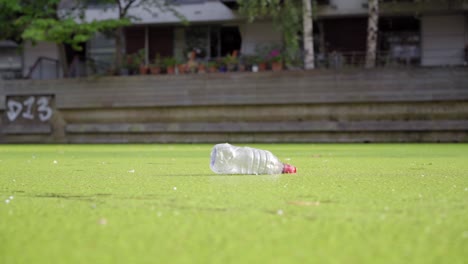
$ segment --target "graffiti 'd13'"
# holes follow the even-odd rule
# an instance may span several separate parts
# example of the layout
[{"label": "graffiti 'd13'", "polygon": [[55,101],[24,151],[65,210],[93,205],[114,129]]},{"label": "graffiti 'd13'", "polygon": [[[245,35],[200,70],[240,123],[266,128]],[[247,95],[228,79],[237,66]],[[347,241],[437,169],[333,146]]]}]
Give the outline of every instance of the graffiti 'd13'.
[{"label": "graffiti 'd13'", "polygon": [[48,120],[52,117],[53,111],[50,105],[49,98],[44,96],[37,97],[31,96],[25,100],[21,102],[10,98],[7,102],[7,116],[9,121],[12,122],[18,119],[20,116],[25,119],[33,120],[36,118],[35,114],[36,112],[40,121],[44,122]]}]

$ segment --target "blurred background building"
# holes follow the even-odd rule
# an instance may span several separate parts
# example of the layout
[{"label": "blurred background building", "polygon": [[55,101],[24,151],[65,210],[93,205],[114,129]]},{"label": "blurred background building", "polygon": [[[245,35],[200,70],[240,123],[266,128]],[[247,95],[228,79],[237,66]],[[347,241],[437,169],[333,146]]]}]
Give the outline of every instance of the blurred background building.
[{"label": "blurred background building", "polygon": [[[173,8],[188,21],[189,25],[183,25],[179,17],[173,13],[136,7],[129,10],[130,15],[139,18],[122,31],[123,48],[126,54],[132,54],[144,49],[145,62],[150,64],[157,54],[185,59],[187,51],[196,50],[198,59],[208,60],[225,56],[236,50],[242,55],[254,54],[264,45],[282,44],[281,32],[277,31],[270,20],[257,20],[251,24],[238,14],[238,3],[234,0],[172,0]],[[378,65],[448,66],[467,64],[468,22],[467,15],[468,5],[458,1],[430,1],[424,4],[420,1],[402,0],[383,0],[380,4],[378,51]],[[367,0],[318,0],[315,5],[314,34],[314,45],[317,67],[339,67],[345,65],[361,65],[365,57],[368,9]],[[54,43],[38,43],[34,45],[26,43],[21,51],[15,50],[16,44],[9,41],[1,41],[0,46],[0,69],[4,78],[17,78],[48,79],[60,77],[64,75],[59,66],[59,59],[57,47]],[[101,33],[82,45],[82,50],[78,52],[67,46],[67,62],[73,69],[73,75],[85,75],[89,73],[89,64],[93,65],[94,71],[103,72],[112,65],[115,49],[115,40],[111,36]],[[117,10],[102,4],[90,4],[85,12],[87,20],[112,18],[117,16]],[[61,5],[62,10],[69,8],[74,0],[64,0]]]}]

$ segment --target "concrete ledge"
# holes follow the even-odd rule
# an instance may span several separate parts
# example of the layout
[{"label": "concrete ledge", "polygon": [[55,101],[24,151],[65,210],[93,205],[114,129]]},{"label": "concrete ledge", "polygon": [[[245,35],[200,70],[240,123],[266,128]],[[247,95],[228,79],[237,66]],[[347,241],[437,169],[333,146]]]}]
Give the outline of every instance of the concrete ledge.
[{"label": "concrete ledge", "polygon": [[424,132],[344,132],[338,132],[332,133],[328,132],[316,133],[188,133],[163,133],[141,134],[121,134],[117,133],[107,134],[72,134],[67,137],[67,143],[218,143],[222,142],[241,143],[249,142],[264,143],[277,143],[281,142],[296,143],[307,143],[311,142],[324,143],[333,143],[337,142],[342,143],[385,142],[468,142],[468,137],[466,132],[429,132]]},{"label": "concrete ledge", "polygon": [[32,126],[18,125],[13,125],[9,124],[11,125],[6,125],[1,127],[0,129],[0,133],[5,134],[18,134],[22,135],[31,134],[50,134],[52,133],[52,129],[51,125],[47,124],[36,125]]},{"label": "concrete ledge", "polygon": [[11,95],[54,94],[57,109],[86,109],[123,107],[205,106],[238,105],[298,104],[303,103],[329,103],[408,102],[468,100],[468,75],[465,68],[439,68],[435,69],[386,69],[364,70],[360,69],[340,70],[292,71],[279,72],[210,74],[167,76],[106,77],[94,79],[72,79],[41,81],[3,81],[0,85],[0,109],[5,109],[4,96]]},{"label": "concrete ledge", "polygon": [[262,132],[339,132],[382,131],[468,131],[468,120],[443,120],[439,121],[329,121],[281,122],[204,122],[182,123],[146,123],[132,124],[124,123],[102,124],[97,123],[91,124],[70,124],[66,125],[65,129],[67,133],[158,133],[164,132],[179,133],[200,133],[204,132],[211,133]]},{"label": "concrete ledge", "polygon": [[[0,82],[0,138],[0,143],[105,143],[184,142],[188,143],[209,142],[444,142],[468,142],[468,79],[467,68],[432,68],[428,69],[384,69],[366,70],[356,69],[280,72],[208,74],[204,75],[108,77],[103,78],[44,81],[10,81]],[[54,96],[54,114],[48,126],[36,126],[26,121],[12,126],[6,124],[5,96],[44,94]]]}]

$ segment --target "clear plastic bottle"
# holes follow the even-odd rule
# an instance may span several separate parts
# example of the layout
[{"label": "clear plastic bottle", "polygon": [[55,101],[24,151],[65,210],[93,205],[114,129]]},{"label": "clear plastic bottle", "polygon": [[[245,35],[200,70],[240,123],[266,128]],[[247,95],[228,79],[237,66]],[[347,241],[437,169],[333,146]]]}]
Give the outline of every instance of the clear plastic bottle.
[{"label": "clear plastic bottle", "polygon": [[212,150],[210,167],[215,173],[222,174],[271,174],[292,173],[296,173],[296,168],[288,164],[284,164],[269,151],[246,147],[238,147],[226,143],[215,145]]}]

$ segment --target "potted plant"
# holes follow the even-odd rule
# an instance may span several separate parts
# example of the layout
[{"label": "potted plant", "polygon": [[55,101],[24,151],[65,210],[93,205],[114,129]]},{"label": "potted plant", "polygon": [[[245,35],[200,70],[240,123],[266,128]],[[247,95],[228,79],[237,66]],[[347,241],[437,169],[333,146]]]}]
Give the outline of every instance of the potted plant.
[{"label": "potted plant", "polygon": [[144,49],[140,49],[135,55],[136,62],[139,66],[139,71],[141,75],[144,75],[148,73],[148,70],[149,68],[144,61],[145,61],[145,53]]},{"label": "potted plant", "polygon": [[266,71],[269,58],[269,54],[272,49],[273,51],[275,45],[257,45],[255,48],[256,57],[255,57],[257,68],[258,66],[258,71]]},{"label": "potted plant", "polygon": [[185,62],[180,59],[176,59],[176,63],[178,74],[186,74],[184,73],[188,72],[187,65]]},{"label": "potted plant", "polygon": [[247,66],[248,62],[245,57],[240,57],[239,60],[238,67],[238,71],[243,72],[245,72],[247,70]]},{"label": "potted plant", "polygon": [[156,54],[154,62],[150,66],[150,72],[154,75],[160,74],[161,70],[162,61],[161,60],[160,53]]},{"label": "potted plant", "polygon": [[283,57],[280,50],[278,49],[274,49],[272,50],[271,50],[268,56],[268,60],[269,59],[272,71],[281,71],[283,68]]},{"label": "potted plant", "polygon": [[251,71],[254,72],[265,71],[266,69],[266,65],[265,61],[259,56],[257,55],[253,55],[248,57],[248,63],[250,66]]},{"label": "potted plant", "polygon": [[175,72],[175,67],[177,63],[176,59],[173,57],[167,57],[163,58],[162,62],[166,70],[166,73],[169,74],[174,74]]},{"label": "potted plant", "polygon": [[223,58],[223,63],[227,68],[228,71],[232,71],[231,72],[236,70],[238,62],[238,58],[236,56],[229,54]]},{"label": "potted plant", "polygon": [[136,53],[132,54],[128,54],[124,56],[124,58],[120,72],[121,75],[132,75],[137,73],[140,62],[140,61]]},{"label": "potted plant", "polygon": [[199,63],[198,66],[197,72],[200,73],[205,73],[207,72],[206,67],[207,69],[207,63],[203,61]]},{"label": "potted plant", "polygon": [[177,65],[177,69],[179,74],[185,74],[187,71],[187,65],[183,63],[178,63]]},{"label": "potted plant", "polygon": [[266,71],[267,67],[267,63],[265,61],[261,60],[260,61],[257,65],[258,65],[258,71]]},{"label": "potted plant", "polygon": [[213,73],[217,72],[218,71],[217,66],[218,68],[218,65],[216,61],[211,61],[207,62],[207,64],[208,72]]}]

